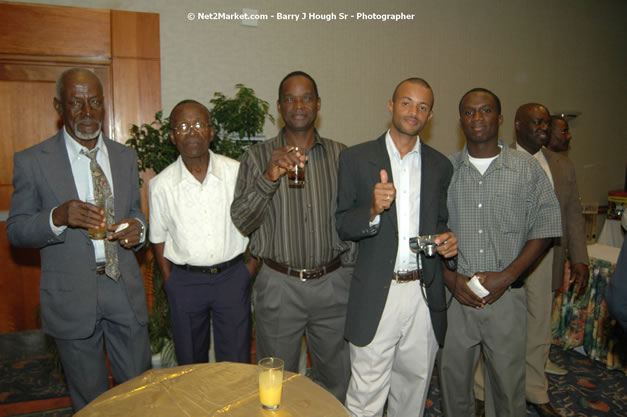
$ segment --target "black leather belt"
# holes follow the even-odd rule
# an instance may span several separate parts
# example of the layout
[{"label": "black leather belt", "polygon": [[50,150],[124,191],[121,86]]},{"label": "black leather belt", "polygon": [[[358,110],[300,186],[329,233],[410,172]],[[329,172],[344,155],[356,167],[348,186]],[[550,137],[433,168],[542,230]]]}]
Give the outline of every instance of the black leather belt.
[{"label": "black leather belt", "polygon": [[209,274],[218,274],[226,270],[237,263],[244,258],[242,253],[236,257],[228,261],[218,264],[210,266],[206,266],[182,265],[175,265],[178,267],[189,272]]},{"label": "black leather belt", "polygon": [[275,262],[270,259],[264,259],[263,262],[269,267],[281,273],[289,275],[298,278],[303,281],[318,279],[325,275],[334,271],[341,266],[341,260],[339,256],[323,267],[312,269],[297,269]]},{"label": "black leather belt", "polygon": [[96,275],[104,275],[106,271],[106,263],[104,262],[99,262],[101,263],[96,263],[96,269],[95,271]]},{"label": "black leather belt", "polygon": [[418,270],[413,270],[411,271],[400,271],[394,272],[393,276],[393,280],[397,282],[407,282],[419,280],[421,279],[420,275]]}]

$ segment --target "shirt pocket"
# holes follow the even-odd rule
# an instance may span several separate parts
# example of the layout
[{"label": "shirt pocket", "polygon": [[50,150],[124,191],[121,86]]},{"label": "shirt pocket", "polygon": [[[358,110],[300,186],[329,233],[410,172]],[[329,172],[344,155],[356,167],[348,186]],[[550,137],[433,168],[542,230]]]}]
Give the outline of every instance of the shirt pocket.
[{"label": "shirt pocket", "polygon": [[494,196],[493,205],[493,210],[492,217],[499,230],[504,233],[522,233],[524,230],[527,222],[525,206],[522,201],[516,199],[514,195],[508,194],[498,194]]}]

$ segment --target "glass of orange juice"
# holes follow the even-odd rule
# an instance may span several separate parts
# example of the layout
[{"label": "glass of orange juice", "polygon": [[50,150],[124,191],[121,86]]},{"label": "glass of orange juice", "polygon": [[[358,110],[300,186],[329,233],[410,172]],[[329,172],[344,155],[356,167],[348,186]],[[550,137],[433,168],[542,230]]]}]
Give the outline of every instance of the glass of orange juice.
[{"label": "glass of orange juice", "polygon": [[284,365],[284,361],[276,357],[268,357],[260,360],[258,365],[259,387],[259,394],[262,407],[266,409],[275,410],[279,408],[281,400],[283,376]]}]

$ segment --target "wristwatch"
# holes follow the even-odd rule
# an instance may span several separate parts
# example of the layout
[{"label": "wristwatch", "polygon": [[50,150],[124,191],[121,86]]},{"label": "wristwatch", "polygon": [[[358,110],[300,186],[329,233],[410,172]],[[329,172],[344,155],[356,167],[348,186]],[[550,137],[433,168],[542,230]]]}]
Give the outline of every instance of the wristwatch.
[{"label": "wristwatch", "polygon": [[143,223],[143,222],[138,219],[136,219],[140,225],[140,231],[139,242],[141,243],[145,241],[145,227]]}]

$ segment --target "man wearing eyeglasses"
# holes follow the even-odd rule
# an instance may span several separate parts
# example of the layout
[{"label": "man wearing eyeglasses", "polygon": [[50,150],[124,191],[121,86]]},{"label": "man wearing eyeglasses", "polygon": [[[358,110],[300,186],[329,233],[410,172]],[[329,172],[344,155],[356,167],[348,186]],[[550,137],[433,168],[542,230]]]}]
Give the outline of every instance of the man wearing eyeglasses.
[{"label": "man wearing eyeglasses", "polygon": [[250,284],[256,261],[252,257],[247,266],[242,259],[248,240],[233,225],[229,211],[234,192],[239,163],[209,150],[214,133],[208,108],[194,100],[183,100],[175,106],[170,115],[170,137],[180,153],[178,159],[150,181],[149,188],[150,212],[150,239],[157,262],[164,279],[170,310],[174,342],[178,363],[185,364],[207,362],[210,343],[210,320],[213,319],[215,356],[217,361],[249,362],[251,329]]}]

